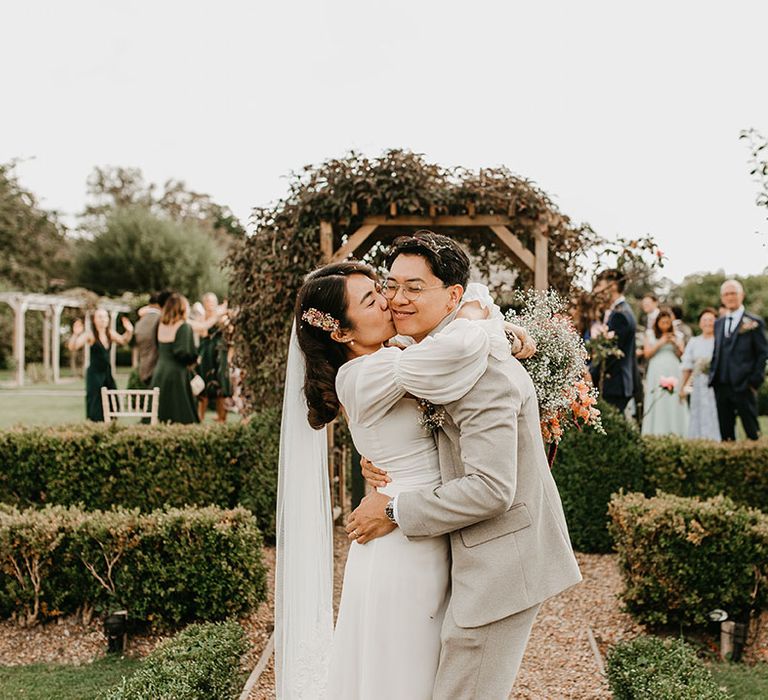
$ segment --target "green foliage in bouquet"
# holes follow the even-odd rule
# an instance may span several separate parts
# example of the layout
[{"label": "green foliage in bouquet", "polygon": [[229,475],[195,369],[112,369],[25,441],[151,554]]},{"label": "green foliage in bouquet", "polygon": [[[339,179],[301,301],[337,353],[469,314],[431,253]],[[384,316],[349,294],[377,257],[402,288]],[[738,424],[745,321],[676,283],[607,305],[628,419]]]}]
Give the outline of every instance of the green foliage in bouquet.
[{"label": "green foliage in bouquet", "polygon": [[703,662],[698,658],[694,649],[682,640],[666,640],[650,636],[642,636],[628,642],[621,643],[612,648],[607,658],[607,675],[609,684],[615,700],[727,700],[732,697],[728,692],[720,688]]},{"label": "green foliage in bouquet", "polygon": [[638,493],[614,496],[609,508],[611,520],[610,530],[614,538],[625,586],[622,597],[627,608],[639,621],[649,624],[701,625],[707,623],[707,614],[714,609],[724,609],[732,619],[765,608],[768,598],[768,516],[759,511],[738,506],[730,499],[720,496],[705,501],[662,494],[650,498]]},{"label": "green foliage in bouquet", "polygon": [[0,615],[21,617],[30,625],[48,617],[81,612],[86,619],[91,613],[126,608],[131,619],[162,627],[200,620],[218,620],[253,610],[266,596],[266,570],[261,558],[262,539],[252,515],[245,509],[224,510],[214,507],[159,510],[148,514],[125,510],[87,512],[75,507],[52,506],[20,510],[5,506],[0,513]]},{"label": "green foliage in bouquet", "polygon": [[142,663],[140,669],[129,678],[124,678],[119,686],[100,696],[102,700],[223,700],[238,698],[241,684],[240,659],[249,647],[242,629],[235,621],[191,625],[176,636],[157,647]]},{"label": "green foliage in bouquet", "polygon": [[129,426],[90,424],[0,431],[0,501],[22,507],[45,504],[80,505],[86,508],[107,510],[114,506],[152,510],[165,506],[212,505],[229,508],[241,505],[252,511],[264,536],[269,540],[274,539],[274,527],[280,423],[276,409],[252,414],[248,421],[236,424]]}]

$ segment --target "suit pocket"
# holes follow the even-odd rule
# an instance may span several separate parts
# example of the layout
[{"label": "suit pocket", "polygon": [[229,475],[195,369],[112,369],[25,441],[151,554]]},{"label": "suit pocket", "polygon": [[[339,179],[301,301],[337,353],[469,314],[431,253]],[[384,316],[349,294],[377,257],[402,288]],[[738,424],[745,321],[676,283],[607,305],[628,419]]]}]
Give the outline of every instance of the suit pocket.
[{"label": "suit pocket", "polygon": [[506,513],[489,520],[479,522],[460,531],[460,535],[465,546],[470,548],[526,528],[533,523],[529,512],[524,502],[513,505]]}]

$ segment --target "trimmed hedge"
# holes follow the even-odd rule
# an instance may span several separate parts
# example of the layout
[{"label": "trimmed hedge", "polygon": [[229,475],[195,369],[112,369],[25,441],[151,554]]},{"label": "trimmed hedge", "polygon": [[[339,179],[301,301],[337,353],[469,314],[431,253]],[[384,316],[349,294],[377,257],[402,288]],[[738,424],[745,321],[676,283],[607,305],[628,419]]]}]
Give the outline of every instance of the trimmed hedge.
[{"label": "trimmed hedge", "polygon": [[608,504],[613,493],[621,489],[642,491],[644,487],[642,443],[638,430],[613,407],[601,401],[599,406],[606,435],[601,434],[591,429],[569,431],[564,437],[558,450],[552,473],[557,483],[574,548],[584,552],[609,552],[612,548],[612,540],[607,529],[608,515]]},{"label": "trimmed hedge", "polygon": [[616,645],[607,656],[607,676],[614,700],[729,700],[732,696],[725,690],[719,687],[702,661],[698,658],[694,649],[681,640],[668,640],[647,636]]},{"label": "trimmed hedge", "polygon": [[247,650],[248,645],[242,628],[235,622],[192,625],[154,650],[142,663],[138,671],[128,678],[124,678],[119,686],[101,696],[104,700],[224,700],[238,697],[241,689],[240,659]]},{"label": "trimmed hedge", "polygon": [[149,622],[156,626],[176,625],[197,620],[219,620],[249,611],[266,599],[266,570],[261,558],[262,540],[253,515],[245,509],[223,510],[216,507],[160,510],[147,514],[129,510],[87,512],[74,507],[52,506],[21,511],[5,506],[0,512],[0,615],[22,617],[28,623],[63,614],[126,608],[132,620]]},{"label": "trimmed hedge", "polygon": [[719,443],[701,440],[691,440],[669,436],[643,438],[643,450],[646,478],[646,493],[651,494],[659,490],[681,496],[707,498],[722,494],[731,498],[739,504],[768,510],[768,441],[744,441]]},{"label": "trimmed hedge", "polygon": [[253,513],[264,536],[270,541],[274,539],[274,528],[280,422],[277,411],[264,411],[239,424],[190,426],[172,425],[149,426],[145,425],[83,424],[42,429],[13,429],[0,432],[0,501],[21,507],[46,504],[77,505],[93,510],[107,510],[116,505],[149,511],[167,506],[208,505],[230,508],[242,505]]},{"label": "trimmed hedge", "polygon": [[768,510],[768,440],[720,443],[669,436],[642,437],[634,424],[627,421],[611,406],[601,402],[600,406],[607,435],[601,435],[591,430],[571,431],[565,435],[558,451],[553,471],[560,493],[574,547],[583,552],[609,552],[612,548],[612,541],[608,531],[608,504],[613,493],[622,490],[652,495],[658,490],[686,497],[713,497],[722,493],[742,505]]},{"label": "trimmed hedge", "polygon": [[726,610],[731,618],[738,618],[749,614],[752,609],[762,610],[768,601],[768,516],[759,511],[738,506],[730,499],[720,496],[704,501],[663,494],[650,498],[638,493],[615,496],[610,504],[611,532],[614,538],[625,586],[622,597],[627,608],[639,621],[653,625],[662,624],[700,625],[707,622],[707,613],[718,608]]}]

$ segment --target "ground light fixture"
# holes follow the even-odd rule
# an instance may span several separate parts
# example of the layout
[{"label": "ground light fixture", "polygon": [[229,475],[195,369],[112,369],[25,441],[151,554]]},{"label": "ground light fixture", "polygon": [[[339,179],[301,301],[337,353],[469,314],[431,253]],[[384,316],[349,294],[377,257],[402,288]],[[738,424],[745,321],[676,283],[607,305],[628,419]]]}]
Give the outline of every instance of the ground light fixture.
[{"label": "ground light fixture", "polygon": [[112,613],[104,620],[104,632],[108,642],[107,653],[121,653],[125,651],[127,644],[127,610],[120,610]]}]

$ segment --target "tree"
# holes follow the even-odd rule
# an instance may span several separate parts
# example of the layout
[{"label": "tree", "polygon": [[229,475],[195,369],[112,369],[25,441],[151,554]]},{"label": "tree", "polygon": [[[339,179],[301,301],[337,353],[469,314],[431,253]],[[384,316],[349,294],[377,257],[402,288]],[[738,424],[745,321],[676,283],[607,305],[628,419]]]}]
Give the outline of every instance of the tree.
[{"label": "tree", "polygon": [[751,169],[750,172],[759,188],[756,203],[758,206],[768,208],[768,140],[754,129],[741,131],[740,138],[748,142],[751,153],[750,165]]},{"label": "tree", "polygon": [[[686,322],[695,323],[702,310],[707,307],[718,308],[720,303],[720,286],[727,278],[723,270],[712,273],[699,273],[686,276],[681,284],[674,288],[670,295],[670,300],[682,306],[685,312]],[[763,274],[743,277],[736,277],[743,285],[745,292],[745,306],[752,312],[764,317],[768,314],[768,275]]]},{"label": "tree", "polygon": [[66,236],[66,232],[54,213],[45,211],[40,208],[34,195],[21,187],[14,173],[14,163],[0,164],[0,261],[0,286],[10,289],[29,291],[46,292],[53,286],[61,286],[69,273],[72,256],[71,244]]},{"label": "tree", "polygon": [[158,217],[144,207],[135,205],[116,209],[106,219],[104,231],[96,234],[93,239],[79,241],[75,266],[78,283],[100,294],[109,295],[120,295],[126,292],[138,293],[165,288],[173,289],[195,298],[207,290],[226,294],[226,281],[221,270],[222,250],[218,249],[210,235],[194,222],[182,223]]}]

